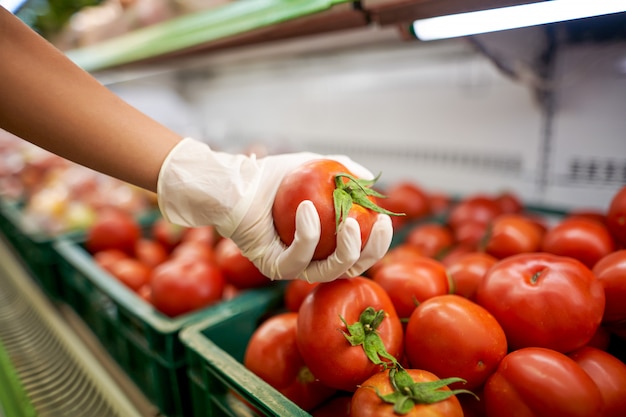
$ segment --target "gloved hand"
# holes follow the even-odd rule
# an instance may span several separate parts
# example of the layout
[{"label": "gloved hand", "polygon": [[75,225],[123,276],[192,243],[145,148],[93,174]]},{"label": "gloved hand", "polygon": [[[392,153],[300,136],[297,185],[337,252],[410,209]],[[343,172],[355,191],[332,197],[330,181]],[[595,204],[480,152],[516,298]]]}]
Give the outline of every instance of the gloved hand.
[{"label": "gloved hand", "polygon": [[159,207],[164,217],[170,222],[191,227],[213,224],[220,235],[231,238],[264,275],[273,280],[301,278],[311,282],[328,282],[340,277],[358,276],[369,268],[386,253],[392,238],[391,220],[387,214],[379,214],[366,245],[361,252],[360,227],[355,219],[347,218],[337,230],[337,250],[326,259],[317,261],[311,260],[321,232],[320,220],[312,201],[303,201],[297,209],[295,238],[289,248],[281,241],[274,227],[272,213],[274,197],[284,176],[300,165],[312,159],[327,158],[334,159],[342,163],[358,177],[372,180],[373,176],[368,170],[344,156],[325,156],[305,152],[270,156],[258,159],[253,156],[212,151],[208,145],[187,137],[174,147],[164,162],[159,173],[157,194]]}]

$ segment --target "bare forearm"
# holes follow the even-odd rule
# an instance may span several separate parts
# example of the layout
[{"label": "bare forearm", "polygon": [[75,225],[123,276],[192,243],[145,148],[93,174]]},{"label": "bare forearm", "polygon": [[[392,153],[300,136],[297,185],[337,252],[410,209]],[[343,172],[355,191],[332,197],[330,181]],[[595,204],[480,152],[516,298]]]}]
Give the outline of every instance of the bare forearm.
[{"label": "bare forearm", "polygon": [[47,150],[86,166],[155,192],[158,173],[162,162],[169,151],[182,137],[145,115],[123,101],[87,73],[75,65],[60,52],[0,6],[0,127]]}]

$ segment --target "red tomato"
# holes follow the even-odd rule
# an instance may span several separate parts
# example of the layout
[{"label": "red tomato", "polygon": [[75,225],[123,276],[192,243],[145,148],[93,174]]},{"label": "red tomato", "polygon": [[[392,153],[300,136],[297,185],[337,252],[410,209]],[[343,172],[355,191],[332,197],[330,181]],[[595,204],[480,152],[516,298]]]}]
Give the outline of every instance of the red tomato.
[{"label": "red tomato", "polygon": [[141,236],[141,231],[138,224],[131,214],[122,210],[113,208],[99,210],[97,217],[88,230],[85,243],[87,249],[91,254],[107,249],[118,249],[130,255],[133,255],[136,242]]},{"label": "red tomato", "polygon": [[230,283],[241,289],[253,288],[268,285],[272,282],[269,278],[262,274],[260,270],[247,258],[243,255],[240,249],[233,240],[226,238],[222,238],[217,244],[215,248],[215,257],[217,264],[221,269],[225,279]]},{"label": "red tomato", "polygon": [[421,257],[408,261],[400,261],[383,265],[371,278],[380,285],[388,294],[399,317],[408,319],[418,304],[432,297],[449,293],[450,289],[449,278],[445,266],[440,262],[428,257]]},{"label": "red tomato", "polygon": [[603,417],[624,417],[626,410],[626,370],[626,365],[614,356],[602,350],[591,347],[584,347],[573,352],[568,355],[591,377],[598,387],[603,398],[605,407]]},{"label": "red tomato", "polygon": [[385,190],[386,198],[379,200],[379,204],[386,209],[392,212],[399,213],[405,213],[405,216],[398,217],[392,216],[392,223],[396,231],[398,229],[409,221],[423,218],[431,214],[430,201],[428,194],[416,183],[409,181],[401,181],[392,185]]},{"label": "red tomato", "polygon": [[315,409],[311,413],[312,417],[350,417],[350,407],[352,395],[343,394],[336,396],[332,398]]},{"label": "red tomato", "polygon": [[316,282],[310,283],[306,281],[297,279],[288,282],[285,289],[284,299],[285,307],[288,311],[297,312],[306,297],[320,283]]},{"label": "red tomato", "polygon": [[210,247],[216,246],[215,245],[219,239],[219,237],[214,227],[210,225],[206,226],[192,227],[185,229],[181,238],[181,242],[192,241],[198,241]]},{"label": "red tomato", "polygon": [[501,326],[487,310],[475,303],[458,295],[449,294],[430,298],[419,305],[410,317],[405,334],[405,354],[412,368],[428,370],[441,378],[458,377],[466,379],[466,384],[454,387],[472,390],[480,387],[495,370],[507,351],[507,342],[505,334]]},{"label": "red tomato", "polygon": [[317,380],[306,366],[298,350],[296,339],[297,313],[288,312],[273,316],[266,320],[256,329],[247,345],[244,357],[244,364],[247,368],[306,411],[309,411],[334,394],[336,390],[329,388]]},{"label": "red tomato", "polygon": [[469,253],[472,253],[477,251],[476,247],[473,245],[455,244],[454,246],[444,253],[441,257],[441,261],[444,265],[448,266],[455,262],[461,257]]},{"label": "red tomato", "polygon": [[154,222],[151,227],[151,236],[165,247],[168,252],[174,249],[181,241],[187,229],[186,227],[178,225],[168,222],[165,218],[159,217]]},{"label": "red tomato", "polygon": [[521,253],[538,252],[541,248],[544,231],[538,224],[527,217],[519,214],[503,214],[494,219],[489,227],[484,244],[486,252],[499,259],[514,255]]},{"label": "red tomato", "polygon": [[149,283],[151,274],[151,268],[134,258],[127,257],[119,260],[113,263],[110,268],[110,273],[128,287],[132,290],[136,292],[140,290],[140,288]]},{"label": "red tomato", "polygon": [[410,230],[405,239],[406,244],[417,247],[421,251],[424,256],[435,258],[440,255],[454,244],[454,236],[451,230],[445,225],[437,223],[425,223],[417,225]]},{"label": "red tomato", "polygon": [[[395,393],[394,386],[390,380],[390,369],[385,371],[376,373],[366,380],[355,392],[352,397],[351,406],[351,417],[398,417],[399,414],[394,411],[394,404],[385,403],[378,394],[385,395]],[[453,395],[444,400],[428,404],[420,403],[415,405],[406,413],[401,414],[407,417],[463,417],[464,413],[457,397]],[[440,380],[437,376],[425,370],[411,369],[405,370],[410,377],[416,384]],[[440,390],[449,391],[449,387],[444,387]]]},{"label": "red tomato", "polygon": [[608,228],[614,237],[622,246],[626,246],[626,186],[624,186],[615,194],[610,203],[607,213],[607,219],[606,219]]},{"label": "red tomato", "polygon": [[127,258],[130,256],[126,253],[118,249],[107,249],[100,251],[96,252],[93,256],[94,261],[103,269],[111,273],[111,268],[114,263],[121,259]]},{"label": "red tomato", "polygon": [[587,209],[577,209],[571,211],[567,214],[567,218],[576,217],[580,218],[584,218],[596,221],[606,225],[606,214],[600,211],[591,209],[585,210]]},{"label": "red tomato", "polygon": [[592,379],[575,361],[564,354],[550,349],[535,347],[528,347],[509,353],[501,362],[497,370],[486,382],[483,393],[487,413],[487,417],[511,417],[526,416],[549,417],[580,417],[603,416],[603,401],[600,391]]},{"label": "red tomato", "polygon": [[158,242],[154,240],[146,238],[141,238],[136,242],[135,249],[135,257],[151,269],[166,261],[169,255],[165,248]]},{"label": "red tomato", "polygon": [[602,319],[605,302],[604,292],[601,284],[587,267],[576,259],[544,253],[518,254],[500,261],[489,270],[478,287],[476,294],[476,301],[494,315],[505,331],[510,349],[533,346],[550,348],[562,352],[569,352],[585,345],[593,336]]},{"label": "red tomato", "polygon": [[454,228],[453,233],[456,244],[472,248],[472,250],[478,250],[480,247],[484,238],[488,231],[489,223],[487,223],[476,221],[468,221]]},{"label": "red tomato", "polygon": [[[336,189],[335,179],[338,174],[346,173],[352,175],[344,165],[333,160],[321,159],[311,161],[300,166],[285,177],[279,186],[273,205],[272,210],[275,228],[282,241],[288,246],[293,242],[295,231],[295,220],[297,208],[302,201],[309,200],[313,202],[318,212],[321,223],[321,237],[314,253],[313,260],[325,259],[336,250],[336,221],[333,194]],[[373,225],[377,218],[376,212],[353,203],[348,216],[356,219],[360,225],[362,248],[366,244]],[[369,197],[372,202],[375,198]],[[344,179],[344,185],[348,181]]]},{"label": "red tomato", "polygon": [[512,191],[503,191],[496,196],[495,200],[500,207],[502,213],[520,213],[523,209],[523,205],[519,196]]},{"label": "red tomato", "polygon": [[212,263],[216,263],[216,255],[213,247],[209,246],[203,242],[191,240],[189,241],[181,242],[176,246],[173,249],[170,254],[170,258],[182,259],[185,258],[193,260],[198,260]]},{"label": "red tomato", "polygon": [[488,224],[499,215],[502,214],[502,209],[499,203],[492,198],[484,195],[474,195],[465,198],[453,207],[448,218],[448,223],[453,230],[457,230],[465,224],[470,222],[474,222],[485,225]]},{"label": "red tomato", "polygon": [[208,262],[187,258],[183,259],[170,259],[153,270],[150,282],[152,304],[159,310],[165,314],[173,317],[208,306],[220,300],[224,291],[225,281],[218,267]]},{"label": "red tomato", "polygon": [[143,285],[137,292],[140,298],[149,303],[151,303],[151,288],[149,283]]},{"label": "red tomato", "polygon": [[596,332],[586,346],[594,347],[603,350],[608,350],[611,343],[611,333],[608,327],[602,325],[598,327]]},{"label": "red tomato", "polygon": [[379,268],[385,265],[407,260],[413,260],[423,256],[421,250],[416,247],[403,243],[389,249],[385,255],[380,259],[367,271],[366,275],[370,277],[374,276]]},{"label": "red tomato", "polygon": [[592,270],[595,275],[603,286],[606,299],[606,304],[603,317],[603,322],[608,323],[626,320],[626,249],[613,252],[600,259],[594,266]]},{"label": "red tomato", "polygon": [[451,196],[447,193],[443,192],[435,192],[431,191],[429,194],[429,203],[431,210],[431,214],[441,214],[446,212],[450,208],[452,204],[452,200]]},{"label": "red tomato", "polygon": [[471,300],[475,300],[475,294],[478,286],[489,269],[499,261],[493,256],[483,252],[469,252],[458,256],[451,259],[447,265],[447,271],[451,279],[453,292],[458,295],[462,296]]},{"label": "red tomato", "polygon": [[615,244],[606,226],[598,222],[584,218],[572,217],[563,220],[551,229],[546,232],[542,245],[542,250],[556,255],[567,256],[578,259],[591,269],[597,261],[615,250]]},{"label": "red tomato", "polygon": [[368,377],[382,369],[382,365],[374,364],[366,355],[362,345],[351,345],[344,334],[349,331],[346,324],[351,326],[359,322],[363,312],[370,307],[376,312],[383,311],[384,317],[376,330],[388,354],[398,359],[402,355],[403,345],[403,334],[402,325],[389,297],[381,286],[369,279],[362,277],[355,277],[348,279],[340,279],[318,285],[302,304],[298,313],[297,338],[298,346],[305,362],[316,377],[325,384],[334,388],[352,392]]}]

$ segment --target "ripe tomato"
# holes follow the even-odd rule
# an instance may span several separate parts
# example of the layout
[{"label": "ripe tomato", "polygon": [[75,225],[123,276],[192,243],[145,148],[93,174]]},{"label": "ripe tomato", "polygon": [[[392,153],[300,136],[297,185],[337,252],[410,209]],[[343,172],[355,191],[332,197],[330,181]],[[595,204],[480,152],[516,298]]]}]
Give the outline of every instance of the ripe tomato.
[{"label": "ripe tomato", "polygon": [[111,273],[111,268],[114,263],[121,259],[127,258],[130,256],[126,253],[118,249],[104,249],[106,250],[99,251],[93,254],[93,258],[96,263],[103,269]]},{"label": "ripe tomato", "polygon": [[372,277],[376,274],[377,270],[381,268],[382,266],[400,261],[409,260],[413,260],[423,256],[421,250],[414,246],[412,246],[406,243],[402,243],[388,250],[386,254],[373,265],[366,273],[367,276]]},{"label": "ripe tomato", "polygon": [[316,282],[310,283],[306,281],[298,279],[289,281],[285,286],[284,301],[285,307],[288,311],[297,312],[306,297],[320,283]]},{"label": "ripe tomato", "polygon": [[626,365],[614,356],[602,350],[586,346],[567,355],[574,360],[591,377],[598,387],[603,398],[605,407],[603,417],[623,417],[626,410],[626,396],[624,395],[626,388]]},{"label": "ripe tomato", "polygon": [[406,244],[417,247],[421,251],[424,256],[435,258],[440,255],[454,244],[454,236],[451,230],[446,225],[438,223],[423,223],[415,226],[409,231],[405,239]]},{"label": "ripe tomato", "polygon": [[[410,317],[405,334],[405,354],[412,368],[427,370],[442,378],[459,377],[467,381],[462,388],[472,390],[480,387],[495,370],[507,351],[507,340],[502,327],[486,309],[467,299],[457,295],[449,294],[430,298],[419,305]],[[461,388],[456,384],[452,385]]]},{"label": "ripe tomato", "polygon": [[165,247],[168,252],[172,251],[181,241],[187,229],[186,227],[178,225],[168,222],[165,218],[159,217],[154,222],[151,227],[151,236]]},{"label": "ripe tomato", "polygon": [[468,247],[474,250],[478,250],[482,244],[484,238],[488,231],[489,223],[485,223],[480,221],[468,221],[457,226],[453,230],[454,240],[456,244]]},{"label": "ripe tomato", "polygon": [[395,231],[410,221],[423,218],[427,216],[431,213],[430,200],[428,194],[416,183],[409,181],[401,181],[391,185],[385,191],[386,198],[379,200],[379,204],[386,209],[392,212],[399,213],[405,213],[405,216],[399,217],[392,217],[392,223]]},{"label": "ripe tomato", "polygon": [[523,215],[510,213],[501,215],[495,218],[489,227],[484,243],[486,252],[499,259],[514,255],[521,253],[536,252],[540,250],[544,233],[543,229],[535,222]]},{"label": "ripe tomato", "polygon": [[[399,413],[394,412],[394,405],[383,401],[379,395],[388,395],[398,391],[394,390],[394,385],[390,379],[390,369],[376,373],[369,378],[354,392],[351,403],[351,417],[398,417]],[[445,399],[428,404],[416,402],[409,410],[401,415],[408,417],[463,417],[464,413],[458,399],[454,394]],[[414,369],[407,369],[405,373],[417,384],[438,381],[438,377],[434,374],[424,370]],[[439,390],[449,392],[450,388],[445,386]],[[417,388],[413,391],[420,392]],[[410,392],[410,388],[405,391]]]},{"label": "ripe tomato", "polygon": [[215,303],[221,299],[225,285],[225,281],[218,267],[212,263],[187,258],[170,259],[153,270],[150,281],[152,304],[163,313],[172,317],[193,311]]},{"label": "ripe tomato", "polygon": [[254,288],[269,285],[272,281],[267,277],[247,258],[242,253],[240,249],[233,240],[227,238],[223,238],[215,245],[215,259],[217,264],[222,271],[225,279],[230,283],[241,289]]},{"label": "ripe tomato", "polygon": [[444,192],[439,192],[430,191],[429,194],[429,205],[431,210],[431,214],[435,215],[444,213],[448,211],[452,204],[452,198],[448,193]]},{"label": "ripe tomato", "polygon": [[474,222],[486,225],[502,213],[502,209],[499,203],[491,197],[478,194],[467,197],[459,202],[452,208],[448,219],[448,223],[453,231],[470,222]]},{"label": "ripe tomato", "polygon": [[615,194],[610,203],[607,213],[607,226],[613,236],[622,246],[626,246],[626,186],[624,186]]},{"label": "ripe tomato", "polygon": [[253,333],[247,345],[244,357],[244,366],[306,411],[310,411],[334,394],[336,390],[329,388],[317,380],[306,366],[298,350],[296,339],[297,313],[289,312],[275,315],[264,321]]},{"label": "ripe tomato", "polygon": [[592,270],[595,275],[603,286],[606,299],[606,303],[603,318],[603,322],[607,323],[620,321],[626,319],[626,249],[610,253],[599,260],[594,266]]},{"label": "ripe tomato", "polygon": [[[388,354],[397,359],[402,355],[403,345],[403,334],[402,325],[389,297],[382,287],[370,279],[362,277],[355,277],[350,279],[340,279],[318,285],[302,304],[298,313],[297,337],[298,347],[305,362],[315,376],[327,385],[337,389],[353,392],[366,378],[382,369],[382,365],[373,363],[366,355],[362,344],[353,346],[346,336],[349,332],[347,327],[359,322],[365,309],[371,308],[377,313],[381,311],[384,317],[376,330]],[[368,341],[372,332],[368,332]]]},{"label": "ripe tomato", "polygon": [[542,245],[542,250],[556,255],[567,256],[578,259],[590,268],[600,259],[615,250],[615,244],[613,239],[606,226],[598,222],[584,218],[576,217],[571,217],[563,220],[547,231],[544,237]]},{"label": "ripe tomato", "polygon": [[[321,159],[311,161],[298,167],[283,179],[279,187],[273,203],[272,212],[275,228],[283,243],[289,245],[293,242],[295,231],[295,221],[297,208],[302,201],[309,200],[313,202],[319,215],[321,223],[321,237],[314,253],[313,260],[325,259],[336,250],[336,231],[337,227],[336,210],[333,196],[336,189],[336,177],[340,174],[346,174],[353,175],[344,165],[334,160]],[[377,213],[354,202],[347,216],[356,219],[360,225],[362,248],[366,244],[373,225],[377,218]],[[344,187],[357,188],[354,184],[350,185],[347,179],[343,178]],[[369,201],[374,202],[374,197],[363,197]]]},{"label": "ripe tomato", "polygon": [[187,241],[181,242],[171,250],[170,257],[172,259],[181,259],[185,258],[213,263],[216,263],[216,255],[213,247],[207,245],[203,242],[199,241]]},{"label": "ripe tomato", "polygon": [[135,258],[128,257],[119,260],[113,263],[110,268],[110,273],[128,287],[135,292],[139,291],[141,287],[149,283],[152,269]]},{"label": "ripe tomato", "polygon": [[400,318],[407,318],[411,315],[418,304],[434,296],[450,293],[450,281],[445,266],[438,261],[427,257],[421,257],[408,261],[400,261],[383,265],[371,278],[382,287],[388,294]]},{"label": "ripe tomato", "polygon": [[523,205],[520,197],[512,191],[508,190],[500,192],[495,198],[496,203],[497,202],[500,207],[502,213],[520,213],[523,209]]},{"label": "ripe tomato", "polygon": [[478,287],[476,294],[476,301],[494,315],[505,331],[510,349],[533,346],[550,348],[562,352],[569,352],[585,345],[593,336],[602,319],[605,302],[603,286],[588,268],[576,259],[544,253],[530,253],[517,255],[501,260],[488,271]]},{"label": "ripe tomato", "polygon": [[141,238],[136,243],[134,253],[136,258],[151,269],[164,262],[168,259],[168,253],[164,247],[158,242],[152,239],[146,238]]},{"label": "ripe tomato", "polygon": [[483,252],[469,252],[450,259],[447,265],[447,270],[452,282],[451,286],[455,294],[456,294],[474,301],[476,291],[479,284],[491,266],[497,263],[498,259],[493,256]]},{"label": "ripe tomato", "polygon": [[487,413],[487,417],[509,417],[526,416],[549,417],[580,417],[603,416],[603,401],[600,391],[592,379],[575,361],[564,354],[550,349],[535,347],[528,347],[509,353],[501,362],[497,370],[486,382],[483,393]]},{"label": "ripe tomato", "polygon": [[118,249],[130,255],[133,255],[136,242],[141,236],[141,232],[140,227],[132,215],[127,212],[120,209],[110,208],[99,210],[94,222],[87,231],[85,245],[88,251],[93,254],[106,249]]},{"label": "ripe tomato", "polygon": [[190,227],[185,230],[181,238],[181,242],[192,241],[199,241],[205,244],[210,247],[214,247],[219,239],[219,235],[217,233],[213,225],[208,225],[206,226]]}]

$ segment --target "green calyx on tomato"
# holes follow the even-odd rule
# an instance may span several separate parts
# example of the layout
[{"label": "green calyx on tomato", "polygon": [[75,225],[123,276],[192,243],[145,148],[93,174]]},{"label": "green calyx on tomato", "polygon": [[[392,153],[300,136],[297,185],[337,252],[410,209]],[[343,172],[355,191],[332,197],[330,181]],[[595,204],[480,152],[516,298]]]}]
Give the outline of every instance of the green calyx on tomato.
[{"label": "green calyx on tomato", "polygon": [[[348,215],[351,209],[353,204],[356,204],[373,211],[379,213],[396,216],[404,216],[406,213],[394,213],[379,206],[372,201],[369,197],[385,198],[386,197],[370,187],[379,179],[380,173],[376,178],[369,180],[357,178],[347,173],[340,173],[335,176],[335,189],[333,192],[333,200],[335,211],[336,229]],[[348,181],[343,181],[345,177]]]},{"label": "green calyx on tomato", "polygon": [[361,314],[358,322],[348,325],[344,318],[340,317],[343,323],[347,326],[348,332],[343,332],[345,338],[349,341],[352,346],[362,346],[365,353],[369,360],[375,364],[388,365],[382,358],[387,359],[395,367],[399,365],[395,357],[388,353],[377,331],[378,328],[386,314],[384,310],[377,311],[372,307],[367,307]]},{"label": "green calyx on tomato", "polygon": [[471,391],[462,389],[450,390],[440,390],[450,384],[458,382],[466,382],[461,378],[453,377],[427,382],[415,382],[411,377],[407,371],[402,368],[396,369],[390,369],[389,376],[391,385],[393,388],[393,392],[389,394],[383,395],[374,387],[380,399],[386,403],[394,405],[394,413],[400,415],[404,415],[410,412],[416,404],[431,404],[445,400],[452,396],[463,393],[474,395]]}]

